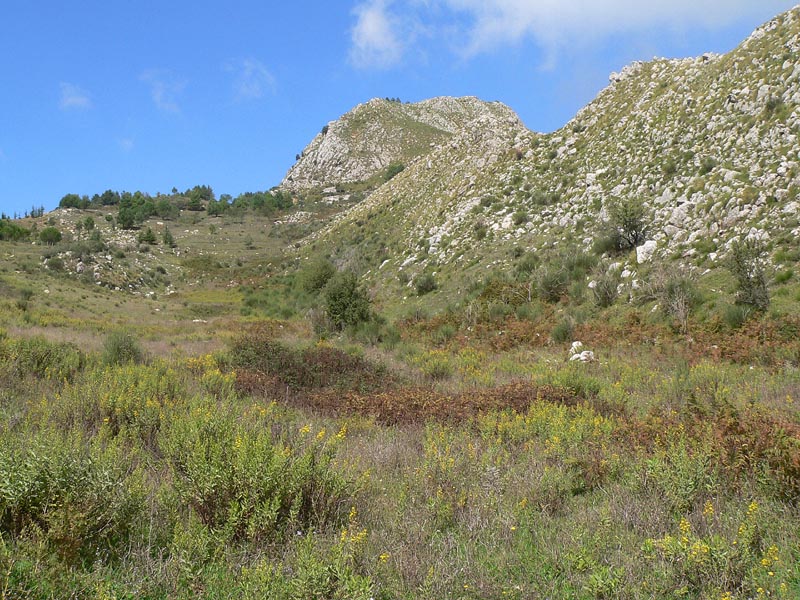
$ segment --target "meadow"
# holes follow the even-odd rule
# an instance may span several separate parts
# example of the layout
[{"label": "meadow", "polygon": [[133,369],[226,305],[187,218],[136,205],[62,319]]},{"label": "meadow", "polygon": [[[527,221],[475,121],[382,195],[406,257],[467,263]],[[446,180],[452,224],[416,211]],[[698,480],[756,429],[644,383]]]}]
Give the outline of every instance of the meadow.
[{"label": "meadow", "polygon": [[[142,272],[165,268],[152,294],[117,291],[80,277],[40,269],[40,246],[5,243],[0,288],[0,598],[699,598],[719,600],[800,597],[800,380],[796,320],[765,313],[734,329],[692,323],[692,337],[636,306],[616,307],[572,326],[565,340],[556,335],[559,305],[530,304],[532,315],[493,311],[467,318],[466,310],[411,314],[365,326],[320,334],[307,311],[314,299],[293,280],[286,258],[264,258],[292,239],[269,234],[254,221],[174,228],[179,249],[196,248],[182,255],[150,249]],[[596,353],[594,363],[568,362],[573,337]],[[126,258],[133,267],[141,252],[129,248]]]}]

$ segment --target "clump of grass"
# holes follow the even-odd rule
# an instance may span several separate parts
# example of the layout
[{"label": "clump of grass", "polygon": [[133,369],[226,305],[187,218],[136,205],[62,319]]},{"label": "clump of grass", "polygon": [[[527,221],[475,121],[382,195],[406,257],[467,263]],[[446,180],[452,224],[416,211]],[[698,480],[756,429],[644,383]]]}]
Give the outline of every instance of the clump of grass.
[{"label": "clump of grass", "polygon": [[141,346],[131,333],[122,331],[116,331],[108,335],[103,346],[102,360],[104,364],[111,365],[120,365],[130,363],[141,364],[145,359],[145,353]]}]

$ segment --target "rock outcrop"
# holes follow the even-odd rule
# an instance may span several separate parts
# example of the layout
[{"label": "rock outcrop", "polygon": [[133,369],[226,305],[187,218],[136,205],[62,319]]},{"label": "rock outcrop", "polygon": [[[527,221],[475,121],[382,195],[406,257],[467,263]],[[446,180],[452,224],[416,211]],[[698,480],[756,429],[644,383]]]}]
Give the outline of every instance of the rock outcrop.
[{"label": "rock outcrop", "polygon": [[339,119],[328,123],[304,150],[281,184],[282,188],[294,191],[313,188],[326,188],[340,184],[370,182],[373,188],[385,181],[381,178],[392,165],[406,165],[457,134],[473,127],[473,123],[486,115],[492,115],[523,127],[516,114],[503,104],[485,102],[473,97],[459,98],[442,97],[411,104],[376,98],[358,106]]}]

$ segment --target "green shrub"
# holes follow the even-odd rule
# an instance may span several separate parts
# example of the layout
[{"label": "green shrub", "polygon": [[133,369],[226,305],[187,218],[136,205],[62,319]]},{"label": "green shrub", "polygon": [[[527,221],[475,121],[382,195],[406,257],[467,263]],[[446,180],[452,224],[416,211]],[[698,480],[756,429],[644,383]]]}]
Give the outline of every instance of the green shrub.
[{"label": "green shrub", "polygon": [[727,305],[723,310],[722,317],[725,324],[731,329],[739,329],[748,319],[753,312],[751,307],[744,305],[734,304],[736,305]]},{"label": "green shrub", "polygon": [[337,449],[343,436],[310,431],[310,427],[303,427],[296,435],[274,438],[268,416],[255,426],[246,427],[235,412],[220,414],[215,402],[198,401],[195,418],[175,421],[162,440],[161,446],[170,463],[177,492],[182,504],[188,506],[204,525],[223,540],[263,543],[286,538],[299,530],[306,531],[339,521],[346,501],[355,490],[339,472],[334,462]]},{"label": "green shrub", "polygon": [[538,256],[532,252],[527,252],[522,255],[516,265],[516,270],[521,276],[525,276],[529,275],[536,269],[540,262]]},{"label": "green shrub", "polygon": [[104,343],[102,357],[104,364],[111,365],[117,365],[129,363],[142,363],[145,357],[144,352],[137,340],[130,333],[118,331],[108,335]]},{"label": "green shrub", "polygon": [[393,178],[405,169],[405,166],[401,163],[393,163],[388,166],[384,175],[384,181],[387,182]]},{"label": "green shrub", "polygon": [[78,373],[85,368],[87,360],[85,355],[75,344],[50,342],[42,337],[8,339],[0,342],[0,360],[10,367],[11,371],[19,377],[33,376],[38,378],[59,381],[72,381]]},{"label": "green shrub", "polygon": [[141,231],[137,237],[137,241],[141,244],[146,244],[151,245],[156,243],[157,239],[154,231],[148,226],[145,230]]},{"label": "green shrub", "polygon": [[336,270],[333,264],[327,259],[319,258],[313,260],[303,267],[298,275],[298,280],[302,289],[308,293],[316,293],[323,289],[330,279],[336,274]]},{"label": "green shrub", "polygon": [[51,246],[56,244],[62,240],[62,234],[57,228],[53,227],[47,227],[42,229],[39,235],[40,241],[45,244]]},{"label": "green shrub", "polygon": [[422,296],[431,292],[437,289],[437,284],[433,275],[426,273],[417,278],[416,283],[416,290],[418,296]]},{"label": "green shrub", "polygon": [[414,358],[414,362],[420,369],[427,379],[436,381],[446,379],[452,376],[455,370],[452,359],[446,351],[440,350],[430,350]]},{"label": "green shrub", "polygon": [[737,283],[736,304],[744,305],[756,310],[763,311],[769,307],[770,302],[767,272],[768,255],[764,244],[757,240],[746,238],[735,241],[731,248],[731,254],[728,260],[728,267],[735,278]]},{"label": "green shrub", "polygon": [[618,288],[620,279],[616,273],[605,273],[595,280],[595,285],[592,289],[593,298],[596,305],[602,308],[607,308],[614,304],[619,295]]},{"label": "green shrub", "polygon": [[571,319],[565,319],[556,324],[551,333],[552,340],[557,343],[563,343],[571,341],[574,329],[574,324]]},{"label": "green shrub", "polygon": [[257,332],[242,336],[235,340],[231,348],[231,364],[235,368],[261,373],[277,380],[280,384],[279,389],[285,391],[287,387],[293,390],[326,388],[331,387],[360,389],[384,386],[388,383],[384,368],[379,365],[374,365],[360,357],[355,357],[341,350],[324,344],[320,344],[304,348],[293,348],[266,335]]},{"label": "green shrub", "polygon": [[46,264],[48,269],[54,272],[63,272],[65,267],[65,262],[59,257],[55,256],[48,259]]},{"label": "green shrub", "polygon": [[645,241],[649,226],[644,201],[640,198],[633,197],[624,199],[613,199],[608,206],[610,233],[608,237],[612,240],[617,251],[622,252],[632,249],[640,245]]},{"label": "green shrub", "polygon": [[787,282],[793,278],[794,274],[793,269],[785,269],[775,274],[774,280],[776,284],[782,284]]},{"label": "green shrub", "polygon": [[371,316],[369,298],[366,292],[359,284],[356,275],[351,272],[340,272],[329,280],[324,289],[325,304],[328,317],[335,328],[341,330],[348,326],[352,326],[369,320]]},{"label": "green shrub", "polygon": [[137,474],[130,472],[122,456],[112,450],[103,451],[54,438],[7,440],[0,446],[0,531],[14,539],[31,535],[38,538],[52,552],[68,564],[85,563],[117,557],[128,551],[127,541],[135,530],[144,511],[143,489]]},{"label": "green shrub", "polygon": [[559,266],[548,265],[539,269],[536,275],[536,291],[539,298],[547,302],[552,303],[558,302],[567,292],[570,281],[570,277],[568,272],[564,268]]},{"label": "green shrub", "polygon": [[18,241],[26,239],[30,236],[30,231],[14,223],[10,219],[4,218],[0,218],[0,241]]}]

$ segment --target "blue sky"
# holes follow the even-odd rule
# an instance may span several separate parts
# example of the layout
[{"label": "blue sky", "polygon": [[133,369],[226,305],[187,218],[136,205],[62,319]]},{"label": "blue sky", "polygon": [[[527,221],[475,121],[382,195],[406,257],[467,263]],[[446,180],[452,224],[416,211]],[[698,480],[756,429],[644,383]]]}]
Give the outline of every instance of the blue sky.
[{"label": "blue sky", "polygon": [[211,185],[217,194],[261,190],[278,184],[296,156],[324,124],[372,97],[396,97],[413,102],[440,95],[472,95],[509,104],[532,130],[549,131],[559,128],[607,84],[609,73],[634,60],[662,56],[679,57],[731,50],[758,25],[793,5],[797,0],[348,0],[254,1],[113,0],[72,2],[45,0],[3,0],[0,51],[0,210],[10,214],[41,205],[52,210],[65,193],[94,194],[109,189],[167,192],[200,184]]}]

